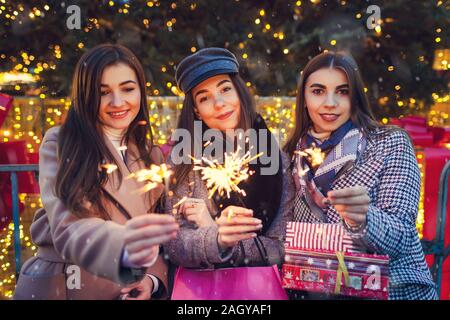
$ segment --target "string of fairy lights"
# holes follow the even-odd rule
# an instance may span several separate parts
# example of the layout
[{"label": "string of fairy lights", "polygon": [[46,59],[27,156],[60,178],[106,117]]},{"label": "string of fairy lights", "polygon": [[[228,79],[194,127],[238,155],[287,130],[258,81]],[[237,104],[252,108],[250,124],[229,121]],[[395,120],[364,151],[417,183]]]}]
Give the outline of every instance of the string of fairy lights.
[{"label": "string of fairy lights", "polygon": [[[24,141],[27,153],[37,153],[45,130],[62,122],[71,103],[68,98],[54,97],[46,87],[34,85],[40,82],[42,74],[57,70],[65,55],[69,50],[84,49],[87,45],[82,41],[77,41],[73,47],[59,43],[49,44],[47,56],[38,56],[29,49],[22,48],[18,54],[9,56],[0,50],[0,65],[5,61],[14,62],[11,71],[0,73],[0,86],[7,84],[20,96],[28,88],[30,97],[15,97],[13,106],[0,131],[0,142]],[[146,83],[150,116],[149,120],[153,129],[155,143],[164,144],[169,140],[182,105],[183,94],[171,79],[158,84],[150,82]],[[240,59],[250,61],[252,55],[250,44],[262,35],[271,39],[279,44],[278,48],[285,57],[293,51],[289,46],[290,39],[286,31],[278,29],[270,21],[271,13],[261,7],[251,19],[254,30],[244,34],[235,51]],[[269,128],[284,141],[294,125],[295,97],[258,97],[257,108],[267,123]],[[11,299],[14,291],[15,280],[14,267],[13,233],[14,227],[12,223],[0,231],[0,299]],[[16,1],[0,0],[0,17],[12,22],[17,22],[24,18],[32,20],[43,19],[52,12],[52,4],[27,6]],[[19,197],[25,208],[22,214],[20,235],[25,257],[35,255],[36,248],[30,239],[29,226],[33,214],[42,204],[38,195],[20,194]],[[382,107],[393,101],[398,108],[414,110],[424,110],[424,104],[415,97],[403,98],[399,95],[378,97],[378,104]],[[424,183],[425,171],[424,154],[418,151],[417,157],[421,173],[422,185],[417,226],[421,238],[425,220],[424,211]],[[430,111],[420,113],[427,117],[429,126],[448,125],[449,112],[434,108]],[[98,2],[121,15],[128,16],[133,8],[132,2],[123,0],[112,0]],[[440,48],[435,53],[434,70],[449,71],[450,49]],[[294,18],[301,16],[303,8],[307,2],[317,6],[322,0],[297,1],[291,1]],[[83,31],[87,33],[102,28],[102,21],[94,17],[89,17]],[[387,17],[379,20],[373,32],[376,37],[381,37],[385,26],[393,22],[392,18]],[[432,92],[431,97],[435,104],[450,104],[450,94]],[[443,27],[435,26],[433,42],[440,46],[444,41]],[[176,18],[168,17],[160,25],[170,31],[174,30],[178,22]],[[173,71],[174,61],[168,60],[159,66],[161,74]],[[324,51],[331,50],[338,47],[340,39],[330,39]],[[144,3],[149,10],[161,7],[161,1],[153,0]],[[153,21],[149,17],[141,20],[143,29],[149,29]],[[354,12],[354,19],[361,20],[364,16],[364,12]],[[388,73],[395,73],[397,66],[390,65],[386,66]],[[398,83],[393,86],[394,92],[402,92],[402,85]],[[193,1],[189,6],[189,10],[194,11],[198,9],[198,5]],[[420,63],[427,63],[425,56],[421,55],[417,58]],[[193,53],[199,49],[198,45],[192,45],[189,50]],[[173,11],[180,5],[173,1],[170,6]],[[247,80],[246,85],[254,91],[253,84]],[[160,95],[164,91],[174,95],[170,97]],[[443,6],[443,1],[435,1],[437,7]],[[339,1],[341,6],[347,5],[348,1]],[[387,124],[390,120],[383,117],[382,122]]]},{"label": "string of fairy lights", "polygon": [[[0,131],[0,142],[25,140],[28,153],[35,153],[41,142],[43,132],[49,128],[59,124],[64,120],[66,113],[70,106],[70,100],[65,98],[15,97],[13,106]],[[148,96],[150,119],[152,125],[155,143],[160,144],[166,143],[176,125],[178,114],[182,107],[183,97],[158,97]],[[295,97],[256,97],[258,110],[268,123],[269,128],[274,132],[280,134],[281,140],[285,139],[294,125]],[[449,114],[445,111],[441,111],[433,108],[423,115],[428,118],[428,126],[445,126],[449,124]],[[435,96],[435,103],[445,105],[449,103],[449,99]],[[389,118],[382,118],[381,122],[385,124],[389,122]]]},{"label": "string of fairy lights", "polygon": [[[11,299],[14,292],[16,278],[14,260],[14,241],[13,237],[14,227],[13,223],[11,223],[0,231],[0,299]],[[20,237],[22,249],[22,261],[24,261],[35,254],[37,247],[32,242],[29,231],[29,227],[33,214],[37,209],[42,207],[42,203],[39,195],[23,194],[19,194],[19,199],[24,205],[24,210],[20,219]]]}]

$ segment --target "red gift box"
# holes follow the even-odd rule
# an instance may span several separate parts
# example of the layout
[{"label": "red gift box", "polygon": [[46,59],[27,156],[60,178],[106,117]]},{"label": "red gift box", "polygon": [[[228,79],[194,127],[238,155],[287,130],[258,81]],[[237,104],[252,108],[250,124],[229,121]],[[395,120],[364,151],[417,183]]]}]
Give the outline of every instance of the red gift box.
[{"label": "red gift box", "polygon": [[286,261],[282,268],[282,284],[284,288],[289,289],[309,291],[314,292],[335,294],[363,298],[388,300],[389,270],[389,260],[387,256],[378,256],[374,255],[312,250],[286,249]]},{"label": "red gift box", "polygon": [[426,117],[416,116],[408,116],[399,119],[395,118],[390,119],[390,124],[396,125],[403,128],[408,133],[412,140],[415,147],[426,147],[443,146],[450,141],[450,128],[446,127],[428,126]]},{"label": "red gift box", "polygon": [[[25,164],[36,163],[30,161],[29,154],[26,149],[26,143],[23,139],[18,141],[13,141],[0,143],[0,165],[15,164]],[[18,193],[30,193],[39,194],[39,187],[37,179],[35,177],[33,172],[21,172],[17,174],[18,178]],[[2,190],[3,183],[10,183],[10,175],[7,173],[1,173],[0,176],[0,193]]]},{"label": "red gift box", "polygon": [[371,299],[388,299],[389,269],[389,256],[358,253],[357,247],[352,244],[351,237],[340,224],[317,224],[294,222],[288,222],[285,246],[285,262],[282,268],[282,279],[283,287],[287,289],[299,290]]},{"label": "red gift box", "polygon": [[[23,141],[16,141],[0,143],[0,165],[17,164],[26,164],[30,163],[29,153],[26,152],[26,142],[22,140]],[[8,225],[12,218],[11,182],[9,173],[0,173],[0,230],[1,230]],[[28,193],[39,194],[39,186],[36,178],[33,172],[17,172],[18,184],[18,193]],[[24,206],[19,200],[19,208],[20,212],[24,210]]]}]

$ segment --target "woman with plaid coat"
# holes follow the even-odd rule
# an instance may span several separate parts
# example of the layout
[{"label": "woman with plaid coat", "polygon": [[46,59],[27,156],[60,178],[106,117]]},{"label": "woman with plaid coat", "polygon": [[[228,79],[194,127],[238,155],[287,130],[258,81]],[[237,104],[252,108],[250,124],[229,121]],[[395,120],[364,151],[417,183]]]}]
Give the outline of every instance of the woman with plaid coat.
[{"label": "woman with plaid coat", "polygon": [[437,299],[435,286],[426,262],[415,225],[420,193],[420,174],[411,141],[402,129],[391,126],[383,126],[376,122],[369,105],[357,64],[349,54],[328,52],[317,56],[310,61],[302,72],[297,92],[296,127],[284,150],[292,156],[292,169],[296,186],[296,194],[294,206],[294,221],[315,223],[342,223],[352,236],[355,243],[365,251],[390,256],[390,276],[389,299]]}]

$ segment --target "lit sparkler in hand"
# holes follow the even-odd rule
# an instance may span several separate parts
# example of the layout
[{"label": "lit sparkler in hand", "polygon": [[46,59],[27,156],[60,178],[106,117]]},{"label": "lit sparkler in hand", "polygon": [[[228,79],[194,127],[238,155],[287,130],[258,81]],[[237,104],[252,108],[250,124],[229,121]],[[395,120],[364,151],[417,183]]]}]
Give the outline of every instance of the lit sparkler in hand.
[{"label": "lit sparkler in hand", "polygon": [[[309,148],[302,150],[296,151],[294,152],[298,154],[302,157],[307,157],[312,167],[319,167],[323,162],[325,160],[326,154],[319,148],[313,143],[311,148]],[[301,178],[302,177],[307,174],[310,170],[309,166],[304,166],[302,169],[301,165],[298,169],[298,174]],[[327,205],[329,205],[329,200],[325,198],[328,203]]]},{"label": "lit sparkler in hand", "polygon": [[166,164],[161,164],[160,166],[152,164],[149,169],[143,169],[131,174],[128,178],[135,178],[139,182],[146,182],[145,186],[139,190],[144,193],[157,187],[158,183],[164,183],[167,191],[168,187],[168,179],[173,173]]},{"label": "lit sparkler in hand", "polygon": [[[225,153],[224,164],[219,164],[217,160],[210,160],[204,157],[201,159],[192,158],[194,162],[194,171],[200,170],[202,175],[202,180],[206,181],[206,186],[209,191],[209,200],[217,192],[222,197],[225,193],[229,199],[231,192],[236,192],[246,197],[245,191],[238,187],[239,183],[247,179],[253,172],[250,172],[248,166],[251,161],[261,156],[264,153],[260,153],[252,157],[249,151],[242,156],[239,156],[240,147],[237,150],[229,155]],[[204,163],[208,166],[203,166],[202,163]]]}]

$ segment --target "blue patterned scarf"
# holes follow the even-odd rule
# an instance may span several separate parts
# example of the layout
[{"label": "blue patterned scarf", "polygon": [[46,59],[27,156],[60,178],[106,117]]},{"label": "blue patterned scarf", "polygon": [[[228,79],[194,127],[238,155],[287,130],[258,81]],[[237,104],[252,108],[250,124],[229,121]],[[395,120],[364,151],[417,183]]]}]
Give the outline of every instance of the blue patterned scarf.
[{"label": "blue patterned scarf", "polygon": [[318,148],[327,155],[322,165],[318,168],[314,168],[306,156],[302,159],[309,169],[308,174],[308,179],[313,180],[320,191],[321,191],[325,197],[327,193],[331,188],[331,184],[335,179],[336,175],[346,162],[350,160],[354,160],[356,155],[356,149],[359,139],[358,130],[354,130],[353,134],[347,135],[351,130],[356,128],[351,120],[348,121],[335,130],[328,139],[322,142],[308,133],[302,142],[301,147],[303,149],[310,148],[314,146]]},{"label": "blue patterned scarf", "polygon": [[333,183],[341,172],[346,171],[356,160],[362,149],[365,145],[365,140],[362,134],[355,126],[351,120],[349,120],[332,133],[328,139],[322,142],[308,134],[301,139],[297,145],[297,151],[301,151],[314,146],[321,149],[326,155],[324,161],[317,167],[312,166],[309,158],[296,154],[296,165],[293,171],[294,177],[297,182],[298,194],[297,198],[301,199],[295,209],[297,215],[304,211],[306,207],[318,218],[323,221],[327,219],[323,215],[326,207],[322,202],[331,188]]}]

